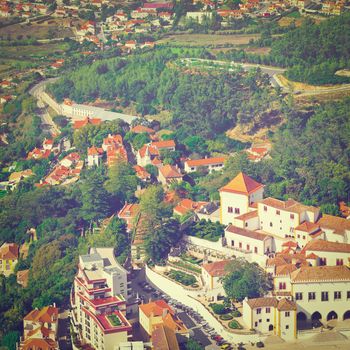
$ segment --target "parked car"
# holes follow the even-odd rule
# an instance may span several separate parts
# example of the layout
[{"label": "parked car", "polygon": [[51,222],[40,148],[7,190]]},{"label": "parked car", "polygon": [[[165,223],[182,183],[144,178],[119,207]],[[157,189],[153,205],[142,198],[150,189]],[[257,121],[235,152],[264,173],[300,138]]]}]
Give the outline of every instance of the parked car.
[{"label": "parked car", "polygon": [[256,346],[259,348],[263,348],[264,347],[264,343],[261,341],[260,341],[256,343]]}]

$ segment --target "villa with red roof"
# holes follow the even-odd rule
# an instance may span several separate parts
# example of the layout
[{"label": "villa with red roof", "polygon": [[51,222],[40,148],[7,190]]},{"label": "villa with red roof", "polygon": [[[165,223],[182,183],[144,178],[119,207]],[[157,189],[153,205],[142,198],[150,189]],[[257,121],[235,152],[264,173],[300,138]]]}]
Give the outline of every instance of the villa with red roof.
[{"label": "villa with red roof", "polygon": [[14,270],[19,258],[19,246],[15,243],[8,243],[4,242],[0,248],[0,274],[7,276],[11,275],[14,271]]},{"label": "villa with red roof", "polygon": [[78,120],[74,121],[73,125],[73,129],[76,130],[81,128],[89,124],[93,125],[97,125],[101,124],[102,120],[98,118],[92,118],[86,117],[86,118],[82,120]]},{"label": "villa with red roof", "polygon": [[46,306],[40,310],[36,309],[33,310],[23,318],[23,327],[24,333],[23,338],[21,338],[19,349],[24,350],[40,349],[45,350],[54,350],[59,349],[57,338],[58,326],[58,309],[54,306]]},{"label": "villa with red roof", "polygon": [[118,218],[122,219],[122,220],[126,221],[127,226],[127,230],[130,232],[132,229],[133,228],[135,219],[139,212],[139,204],[133,203],[130,204],[126,203],[125,204],[118,214]]},{"label": "villa with red roof", "polygon": [[78,272],[74,281],[74,287],[71,294],[72,320],[73,329],[82,343],[97,349],[114,350],[120,343],[128,341],[129,336],[131,336],[132,327],[126,317],[126,302],[128,295],[127,271],[116,261],[113,248],[91,248],[89,254],[79,256]]},{"label": "villa with red roof", "polygon": [[93,146],[89,148],[88,147],[88,152],[87,163],[88,167],[97,166],[101,163],[103,155],[103,153],[104,153],[102,148],[98,148],[98,147]]},{"label": "villa with red roof", "polygon": [[169,185],[173,183],[180,182],[182,181],[183,176],[180,171],[177,167],[169,164],[168,164],[160,168],[159,169],[158,180],[161,184],[165,185]]},{"label": "villa with red roof", "polygon": [[226,158],[222,157],[215,157],[213,158],[208,158],[193,160],[186,160],[184,163],[184,169],[186,173],[196,172],[199,168],[204,168],[211,172],[214,170],[218,170],[223,169]]},{"label": "villa with red roof", "polygon": [[158,159],[159,161],[160,151],[165,150],[175,151],[175,149],[176,145],[174,140],[167,140],[165,141],[161,141],[151,142],[150,144],[146,144],[139,149],[136,154],[137,164],[144,167],[145,166],[149,164],[152,164],[153,159]]},{"label": "villa with red roof", "polygon": [[186,199],[183,199],[175,206],[173,210],[174,214],[181,216],[186,214],[190,212],[194,212],[201,209],[202,208],[209,203],[207,202],[197,202],[193,201],[190,199],[184,198]]}]

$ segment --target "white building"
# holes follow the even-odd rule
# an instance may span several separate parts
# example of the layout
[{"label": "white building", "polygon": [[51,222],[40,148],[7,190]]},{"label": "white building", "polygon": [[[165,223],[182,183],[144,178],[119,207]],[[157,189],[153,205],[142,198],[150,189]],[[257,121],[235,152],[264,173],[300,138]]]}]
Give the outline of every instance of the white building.
[{"label": "white building", "polygon": [[214,170],[218,170],[223,169],[226,158],[222,157],[216,157],[214,158],[207,158],[192,160],[188,160],[184,162],[184,169],[186,173],[189,173],[197,171],[201,168],[205,168],[210,173]]},{"label": "white building", "polygon": [[126,301],[128,293],[127,271],[115,260],[113,248],[91,248],[89,254],[79,256],[79,261],[78,272],[75,278],[71,296],[72,316],[72,324],[75,331],[83,343],[89,344],[96,349],[107,350],[114,350],[119,343],[126,342],[131,334],[132,327],[125,316],[126,312]]},{"label": "white building", "polygon": [[277,335],[283,339],[288,340],[293,340],[297,337],[296,320],[296,305],[294,302],[284,298],[279,300],[273,297],[264,297],[262,298],[251,299],[245,298],[243,302],[243,320],[246,326],[251,329],[254,329],[264,334],[272,334]]},{"label": "white building", "polygon": [[303,267],[291,273],[291,294],[297,305],[297,318],[298,322],[302,322],[306,320],[319,320],[328,321],[332,319],[337,319],[341,320],[350,319],[350,269],[343,265],[341,266],[327,266]]},{"label": "white building", "polygon": [[102,148],[98,148],[94,146],[89,148],[88,147],[88,152],[87,163],[88,167],[97,166],[99,166],[102,161],[103,154],[103,150]]},{"label": "white building", "polygon": [[328,241],[347,243],[350,244],[350,220],[334,216],[324,214],[318,221],[317,223],[320,227],[324,233],[324,239]]},{"label": "white building", "polygon": [[334,242],[330,242],[323,240],[313,240],[306,245],[303,250],[306,256],[313,254],[318,257],[316,259],[316,264],[319,265],[335,266],[338,265],[346,265],[350,266],[350,244]]},{"label": "white building", "polygon": [[202,279],[204,286],[206,290],[206,297],[216,299],[220,294],[221,296],[225,295],[223,287],[221,280],[223,276],[225,276],[227,272],[226,269],[231,260],[221,260],[223,261],[218,261],[211,263],[203,264],[201,268],[202,272]]},{"label": "white building", "polygon": [[254,210],[251,206],[255,203],[263,199],[264,186],[251,178],[245,174],[241,172],[230,182],[219,190],[220,194],[221,216],[221,223],[226,225],[234,222],[234,218],[240,215],[247,213],[252,210]]}]

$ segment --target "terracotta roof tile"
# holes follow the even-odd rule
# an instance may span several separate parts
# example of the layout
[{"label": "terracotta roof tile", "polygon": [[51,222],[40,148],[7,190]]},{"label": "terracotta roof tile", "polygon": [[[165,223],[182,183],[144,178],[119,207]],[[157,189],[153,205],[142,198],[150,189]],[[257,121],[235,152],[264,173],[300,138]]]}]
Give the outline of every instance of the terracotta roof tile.
[{"label": "terracotta roof tile", "polygon": [[182,178],[182,174],[180,172],[175,166],[168,164],[159,169],[159,170],[165,178]]},{"label": "terracotta roof tile", "polygon": [[155,316],[159,316],[163,315],[163,310],[167,310],[169,312],[174,316],[174,312],[172,308],[163,300],[157,300],[147,304],[143,304],[139,305],[140,310],[148,317],[152,314]]},{"label": "terracotta roof tile", "polygon": [[288,299],[284,298],[278,302],[277,310],[278,309],[280,311],[292,311],[297,310],[297,308],[296,303]]},{"label": "terracotta roof tile", "polygon": [[235,217],[235,220],[241,220],[243,221],[248,220],[250,219],[258,216],[258,212],[257,210],[253,210],[253,211],[246,213],[243,214]]},{"label": "terracotta roof tile", "polygon": [[306,282],[304,283],[311,282],[334,281],[350,281],[350,270],[346,266],[343,265],[339,266],[316,266],[302,267],[291,274],[291,283]]},{"label": "terracotta roof tile", "polygon": [[248,299],[247,301],[248,305],[253,309],[255,308],[266,307],[276,307],[278,304],[278,302],[276,298],[274,297],[260,297],[262,298]]},{"label": "terracotta roof tile", "polygon": [[152,144],[150,144],[158,149],[165,148],[172,148],[176,146],[175,141],[173,140],[166,140],[162,141],[152,142]]},{"label": "terracotta roof tile", "polygon": [[304,252],[311,251],[335,252],[344,253],[349,253],[350,255],[350,244],[344,243],[333,242],[322,240],[320,240],[316,239],[318,240],[313,240],[307,243],[307,244],[303,249]]},{"label": "terracotta roof tile", "polygon": [[142,125],[138,125],[134,127],[130,130],[130,131],[134,133],[143,133],[154,134],[155,132],[156,131],[148,127]]},{"label": "terracotta roof tile", "polygon": [[241,228],[231,225],[229,225],[226,229],[226,231],[239,235],[248,237],[254,239],[262,241],[271,236],[255,231],[253,231]]},{"label": "terracotta roof tile", "polygon": [[250,177],[244,173],[240,172],[237,176],[226,185],[219,190],[220,191],[238,193],[246,194],[247,195],[254,192],[259,189],[263,187],[263,185],[254,180]]},{"label": "terracotta roof tile", "polygon": [[213,158],[206,158],[194,160],[188,160],[185,162],[189,167],[198,166],[207,166],[217,164],[221,164],[225,162],[226,158],[222,157],[215,157]]},{"label": "terracotta roof tile", "polygon": [[226,273],[226,268],[231,261],[232,260],[223,260],[221,261],[217,261],[212,263],[204,264],[203,263],[202,267],[210,276],[215,277],[224,276]]},{"label": "terracotta roof tile", "polygon": [[9,260],[17,260],[19,256],[19,247],[17,244],[13,243],[4,243],[0,248],[0,259]]},{"label": "terracotta roof tile", "polygon": [[350,220],[330,215],[325,214],[318,220],[317,224],[322,228],[324,228],[334,230],[335,233],[343,235],[345,234],[345,231],[350,231]]}]

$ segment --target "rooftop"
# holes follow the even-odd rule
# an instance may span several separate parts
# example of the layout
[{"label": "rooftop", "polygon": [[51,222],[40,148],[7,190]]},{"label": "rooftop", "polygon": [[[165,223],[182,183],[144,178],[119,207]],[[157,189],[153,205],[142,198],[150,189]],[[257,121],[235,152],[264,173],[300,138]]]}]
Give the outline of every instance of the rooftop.
[{"label": "rooftop", "polygon": [[349,253],[350,255],[350,244],[344,243],[333,242],[322,240],[313,240],[309,242],[308,242],[306,246],[302,250],[306,252],[309,251],[317,251],[330,252]]},{"label": "rooftop", "polygon": [[259,189],[264,187],[263,185],[254,180],[250,177],[244,173],[240,172],[237,176],[226,185],[219,190],[221,192],[228,192],[239,193],[243,194],[248,195],[258,190]]},{"label": "rooftop", "polygon": [[4,243],[0,248],[0,259],[9,260],[17,260],[19,256],[19,246],[15,243]]},{"label": "rooftop", "polygon": [[226,231],[239,235],[248,237],[254,239],[262,241],[266,239],[271,236],[255,231],[253,231],[241,228],[231,225],[229,225],[226,229]]},{"label": "rooftop", "polygon": [[222,157],[214,157],[212,158],[206,158],[194,160],[188,160],[184,163],[188,163],[186,164],[191,167],[194,166],[206,166],[214,164],[222,164],[225,162],[226,158]]},{"label": "rooftop", "polygon": [[324,228],[334,230],[335,233],[343,235],[345,234],[345,231],[350,231],[350,220],[330,215],[325,214],[318,220],[317,224],[322,228]]},{"label": "rooftop", "polygon": [[175,166],[168,164],[159,169],[160,173],[166,178],[182,178],[182,174],[180,172]]},{"label": "rooftop", "polygon": [[217,261],[212,263],[204,264],[203,263],[202,267],[209,275],[213,277],[217,277],[224,276],[226,273],[226,268],[231,261],[232,260],[224,260],[220,261]]},{"label": "rooftop", "polygon": [[287,211],[297,213],[299,214],[305,211],[309,211],[314,213],[318,213],[319,209],[315,207],[311,206],[307,206],[296,201],[292,199],[289,199],[286,201],[279,200],[271,197],[267,197],[258,204],[262,204],[278,209],[286,210]]},{"label": "rooftop", "polygon": [[155,316],[159,316],[163,315],[163,310],[169,310],[167,311],[173,315],[174,315],[174,311],[173,310],[165,301],[161,299],[162,300],[157,300],[149,303],[147,304],[143,304],[139,305],[139,309],[148,317],[150,317],[152,313]]},{"label": "rooftop", "polygon": [[339,266],[313,266],[303,267],[291,273],[291,283],[315,282],[322,282],[345,281],[350,281],[350,270],[346,266],[343,265]]}]

